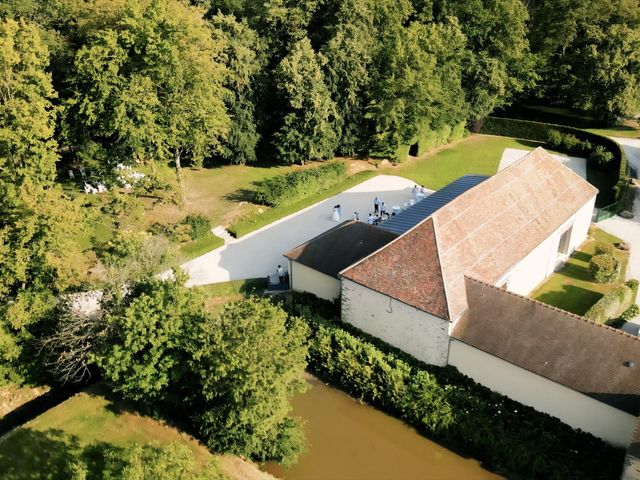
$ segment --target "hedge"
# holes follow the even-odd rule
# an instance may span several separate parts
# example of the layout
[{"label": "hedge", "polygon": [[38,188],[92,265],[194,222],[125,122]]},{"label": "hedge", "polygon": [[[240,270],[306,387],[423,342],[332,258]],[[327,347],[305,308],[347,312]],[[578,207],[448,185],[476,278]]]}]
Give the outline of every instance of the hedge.
[{"label": "hedge", "polygon": [[627,284],[621,285],[606,294],[587,311],[583,316],[598,323],[604,323],[612,319],[620,317],[635,301],[634,288],[629,281]]},{"label": "hedge", "polygon": [[[605,171],[606,177],[602,185],[597,185],[601,190],[599,195],[600,199],[599,204],[607,204],[618,202],[621,207],[628,188],[629,181],[628,170],[628,160],[624,151],[617,142],[607,137],[569,126],[499,117],[486,117],[485,119],[476,123],[473,130],[479,133],[527,139],[547,143],[551,130],[556,130],[565,135],[574,135],[578,141],[587,142],[593,147],[594,151],[602,152],[598,146],[610,153],[614,158],[606,164]],[[598,154],[594,155],[588,163],[589,168],[599,168],[596,164],[599,160]],[[562,152],[562,144],[558,147]]]},{"label": "hedge", "polygon": [[331,162],[318,167],[302,169],[269,178],[259,183],[254,194],[255,202],[271,206],[282,206],[291,204],[303,199],[309,197],[342,181],[346,178],[346,166],[344,162]]},{"label": "hedge", "polygon": [[440,146],[462,138],[466,135],[466,124],[463,122],[453,126],[445,125],[439,129],[434,130],[429,128],[424,128],[420,129],[413,145],[412,145],[409,153],[413,156],[420,156]]},{"label": "hedge", "polygon": [[487,467],[511,478],[572,479],[611,479],[619,477],[624,452],[587,433],[573,429],[558,419],[525,406],[476,383],[453,367],[439,367],[427,365],[383,342],[337,320],[327,320],[338,315],[339,306],[325,305],[319,300],[308,301],[309,295],[292,295],[285,306],[291,313],[302,317],[310,327],[308,369],[320,378],[412,425],[423,434],[455,450],[478,459]]},{"label": "hedge", "polygon": [[613,244],[604,242],[597,242],[595,246],[595,253],[598,254],[606,254],[613,255],[615,254],[617,250],[615,246]]},{"label": "hedge", "polygon": [[593,255],[590,260],[589,265],[589,272],[596,283],[610,283],[615,281],[620,274],[621,264],[613,255],[606,253],[601,254]]}]

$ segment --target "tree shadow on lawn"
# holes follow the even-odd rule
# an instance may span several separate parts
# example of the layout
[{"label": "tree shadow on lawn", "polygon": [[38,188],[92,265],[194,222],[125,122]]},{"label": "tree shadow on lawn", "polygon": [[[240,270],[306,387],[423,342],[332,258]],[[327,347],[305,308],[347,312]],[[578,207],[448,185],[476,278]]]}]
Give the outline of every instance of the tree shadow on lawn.
[{"label": "tree shadow on lawn", "polygon": [[105,464],[106,455],[122,452],[121,448],[102,442],[86,446],[80,445],[78,438],[57,429],[50,429],[42,431],[26,428],[22,428],[15,431],[0,443],[0,477],[4,480],[67,480],[74,477],[75,466],[86,468],[87,479],[101,479]]},{"label": "tree shadow on lawn", "polygon": [[554,290],[546,292],[536,297],[538,301],[578,315],[584,315],[588,309],[596,303],[603,295],[597,292],[573,285],[562,285],[559,290]]},{"label": "tree shadow on lawn", "polygon": [[80,449],[77,438],[67,435],[60,430],[51,429],[44,431],[38,431],[27,428],[17,430],[3,440],[0,446],[0,478],[7,480],[22,480],[67,479],[72,477],[72,466],[75,456]]}]

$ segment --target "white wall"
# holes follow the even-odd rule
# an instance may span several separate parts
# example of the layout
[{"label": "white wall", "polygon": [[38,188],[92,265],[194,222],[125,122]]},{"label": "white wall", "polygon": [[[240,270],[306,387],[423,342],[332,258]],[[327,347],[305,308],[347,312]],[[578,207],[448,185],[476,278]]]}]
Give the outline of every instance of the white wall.
[{"label": "white wall", "polygon": [[449,322],[434,316],[344,278],[342,278],[342,320],[348,322],[369,334],[373,335],[427,363],[442,366],[446,365],[448,353],[448,334]]},{"label": "white wall", "polygon": [[508,290],[525,296],[548,277],[557,268],[557,252],[560,238],[567,229],[573,225],[569,242],[569,255],[586,240],[591,220],[595,199],[595,197],[584,206],[557,229],[543,242],[539,245],[505,275],[497,284],[501,286],[506,280]]},{"label": "white wall", "polygon": [[334,300],[339,297],[341,288],[340,280],[336,278],[327,275],[294,261],[290,261],[290,277],[291,287],[294,291],[303,292],[308,292],[313,294],[320,298],[330,300]]},{"label": "white wall", "polygon": [[449,364],[456,366],[460,371],[486,387],[505,395],[519,402],[556,417],[574,428],[579,428],[603,439],[616,446],[627,447],[632,437],[637,421],[636,417],[559,384],[452,338],[450,347]]}]

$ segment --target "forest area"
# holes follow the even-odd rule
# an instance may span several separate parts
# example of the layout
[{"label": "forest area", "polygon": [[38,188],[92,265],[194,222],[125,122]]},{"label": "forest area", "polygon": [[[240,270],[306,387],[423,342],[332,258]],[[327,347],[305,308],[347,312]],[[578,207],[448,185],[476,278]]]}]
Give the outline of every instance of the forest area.
[{"label": "forest area", "polygon": [[[252,298],[209,313],[200,294],[184,286],[185,277],[162,283],[153,277],[172,255],[162,235],[123,234],[95,252],[105,273],[99,285],[86,282],[77,235],[91,219],[59,180],[71,169],[92,171],[109,185],[120,185],[123,168],[146,168],[147,175],[133,190],[162,202],[184,202],[184,170],[211,166],[256,164],[287,165],[329,160],[337,156],[378,157],[400,162],[415,144],[430,138],[446,143],[497,110],[519,105],[542,105],[586,112],[603,126],[640,114],[640,6],[636,0],[191,0],[1,0],[0,9],[0,385],[34,385],[82,382],[98,374],[115,393],[150,413],[174,412],[187,402],[191,410],[183,420],[209,448],[263,460],[292,461],[303,446],[298,423],[288,417],[288,397],[304,388],[308,327],[297,317],[266,301]],[[92,290],[98,286],[104,291],[103,312],[96,318],[75,314],[61,295]],[[136,209],[132,196],[115,191],[104,209],[117,225]],[[282,368],[252,369],[256,357],[280,358]],[[174,191],[158,169],[171,167],[178,186]],[[190,232],[211,229],[193,218],[185,220]],[[256,351],[248,351],[246,335],[264,338]]]}]

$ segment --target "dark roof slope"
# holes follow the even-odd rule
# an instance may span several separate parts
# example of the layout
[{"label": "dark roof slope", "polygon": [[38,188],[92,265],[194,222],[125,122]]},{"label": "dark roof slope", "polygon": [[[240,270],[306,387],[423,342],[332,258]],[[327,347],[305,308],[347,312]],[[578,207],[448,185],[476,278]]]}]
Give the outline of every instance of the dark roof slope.
[{"label": "dark roof slope", "polygon": [[411,207],[381,224],[380,228],[398,234],[403,234],[431,215],[436,211],[456,198],[468,190],[474,187],[488,178],[487,176],[477,175],[465,175],[452,182],[441,189],[433,193]]},{"label": "dark roof slope", "polygon": [[[467,277],[465,281],[469,310],[456,324],[453,333],[454,338],[513,364],[580,392],[623,411],[636,415],[640,412],[640,340],[636,337],[612,328],[592,322],[584,318]],[[624,366],[629,361],[636,362],[634,367]]]},{"label": "dark roof slope", "polygon": [[446,297],[437,253],[436,236],[432,219],[427,219],[421,226],[420,230],[415,229],[397,239],[386,247],[373,254],[345,271],[341,272],[341,276],[439,317],[448,319]]},{"label": "dark roof slope", "polygon": [[382,247],[395,239],[397,235],[380,229],[366,223],[351,220],[344,222],[284,254],[285,257],[321,272],[327,275],[338,278],[339,272]]}]

